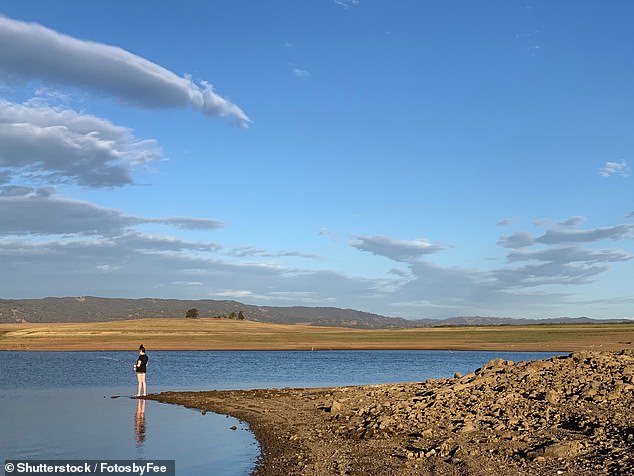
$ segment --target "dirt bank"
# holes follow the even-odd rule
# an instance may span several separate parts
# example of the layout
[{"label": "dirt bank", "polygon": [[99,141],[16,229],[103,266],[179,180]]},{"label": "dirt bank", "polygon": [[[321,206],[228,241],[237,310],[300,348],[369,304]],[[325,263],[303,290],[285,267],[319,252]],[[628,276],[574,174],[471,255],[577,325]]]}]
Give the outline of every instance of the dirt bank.
[{"label": "dirt bank", "polygon": [[263,447],[263,460],[256,471],[257,475],[495,475],[619,475],[634,474],[634,350],[618,352],[583,352],[530,363],[515,363],[498,359],[467,375],[425,382],[338,388],[192,392],[169,392],[147,398],[230,415],[248,422]]}]

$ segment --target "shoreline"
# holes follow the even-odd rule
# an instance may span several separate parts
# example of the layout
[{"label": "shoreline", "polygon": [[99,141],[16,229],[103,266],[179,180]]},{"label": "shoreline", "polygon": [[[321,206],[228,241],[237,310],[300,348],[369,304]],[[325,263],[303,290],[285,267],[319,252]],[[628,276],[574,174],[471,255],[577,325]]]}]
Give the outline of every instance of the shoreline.
[{"label": "shoreline", "polygon": [[[495,347],[479,348],[404,348],[400,347],[390,348],[339,348],[305,349],[269,348],[254,349],[250,348],[220,349],[193,349],[189,348],[163,349],[152,349],[152,352],[253,352],[355,352],[359,351],[370,352],[413,351],[446,352],[454,353],[465,352],[530,353],[542,353],[565,354],[570,353],[569,346],[565,349],[551,348],[540,348],[536,350],[527,350],[512,348],[499,348]],[[0,349],[0,352],[30,352],[34,353],[43,352],[80,352],[84,353],[113,352],[134,352],[135,350],[128,347],[120,349],[66,349],[62,348],[48,349]],[[583,350],[576,350],[576,352],[585,351],[585,347]],[[588,350],[591,351],[602,351],[600,350]]]},{"label": "shoreline", "polygon": [[451,475],[455,474],[486,475],[598,474],[625,475],[634,472],[634,349],[617,352],[580,352],[552,359],[516,363],[496,359],[468,375],[420,382],[326,388],[237,390],[190,392],[168,392],[147,396],[152,400],[230,415],[248,423],[260,444],[262,455],[254,472],[256,476],[341,474],[350,475]]}]

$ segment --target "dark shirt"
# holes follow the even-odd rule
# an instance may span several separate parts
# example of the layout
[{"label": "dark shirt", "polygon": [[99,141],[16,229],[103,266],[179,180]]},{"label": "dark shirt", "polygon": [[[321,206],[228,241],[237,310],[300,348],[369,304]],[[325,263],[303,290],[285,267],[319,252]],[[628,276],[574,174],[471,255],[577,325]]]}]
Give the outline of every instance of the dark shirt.
[{"label": "dark shirt", "polygon": [[137,360],[136,372],[139,373],[146,373],[146,369],[148,361],[149,360],[147,355],[143,354],[139,356]]}]

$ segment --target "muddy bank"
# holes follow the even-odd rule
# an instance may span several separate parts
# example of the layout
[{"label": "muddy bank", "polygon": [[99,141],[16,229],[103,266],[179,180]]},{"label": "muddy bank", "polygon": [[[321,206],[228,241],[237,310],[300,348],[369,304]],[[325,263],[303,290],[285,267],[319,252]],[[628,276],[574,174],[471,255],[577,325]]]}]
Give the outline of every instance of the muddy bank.
[{"label": "muddy bank", "polygon": [[467,375],[416,383],[313,389],[283,389],[240,391],[169,392],[147,398],[230,415],[248,422],[262,446],[263,456],[256,475],[491,475],[533,475],[558,474],[581,475],[634,475],[634,350],[618,352],[583,352],[530,363],[515,363],[498,359]]}]

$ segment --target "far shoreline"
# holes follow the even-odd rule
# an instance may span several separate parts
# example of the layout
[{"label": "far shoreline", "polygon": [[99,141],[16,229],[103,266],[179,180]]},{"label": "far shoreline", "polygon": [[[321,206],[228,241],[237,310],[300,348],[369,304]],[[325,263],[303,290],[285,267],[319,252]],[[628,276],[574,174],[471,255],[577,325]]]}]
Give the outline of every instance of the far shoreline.
[{"label": "far shoreline", "polygon": [[149,318],[132,320],[80,323],[0,323],[0,351],[124,351],[137,348],[140,342],[153,351],[317,351],[421,350],[521,352],[546,352],[609,351],[632,348],[634,340],[634,323],[528,325],[381,329],[367,329],[262,323],[247,320],[241,321],[202,319]]},{"label": "far shoreline", "polygon": [[[409,351],[416,352],[420,351],[439,352],[453,352],[457,353],[464,352],[496,352],[505,353],[566,354],[576,351],[551,349],[541,350],[526,350],[504,349],[491,348],[481,349],[474,349],[466,348],[462,349],[446,348],[341,348],[316,349],[312,350],[300,349],[271,348],[261,349],[190,349],[186,348],[182,349],[169,349],[153,348],[152,352],[248,352],[304,352],[308,353],[313,352],[374,352]],[[88,353],[111,352],[125,352],[138,353],[135,349],[128,348],[122,349],[64,349],[56,348],[54,349],[0,349],[0,353],[7,352],[27,352],[32,353],[55,352]]]}]

